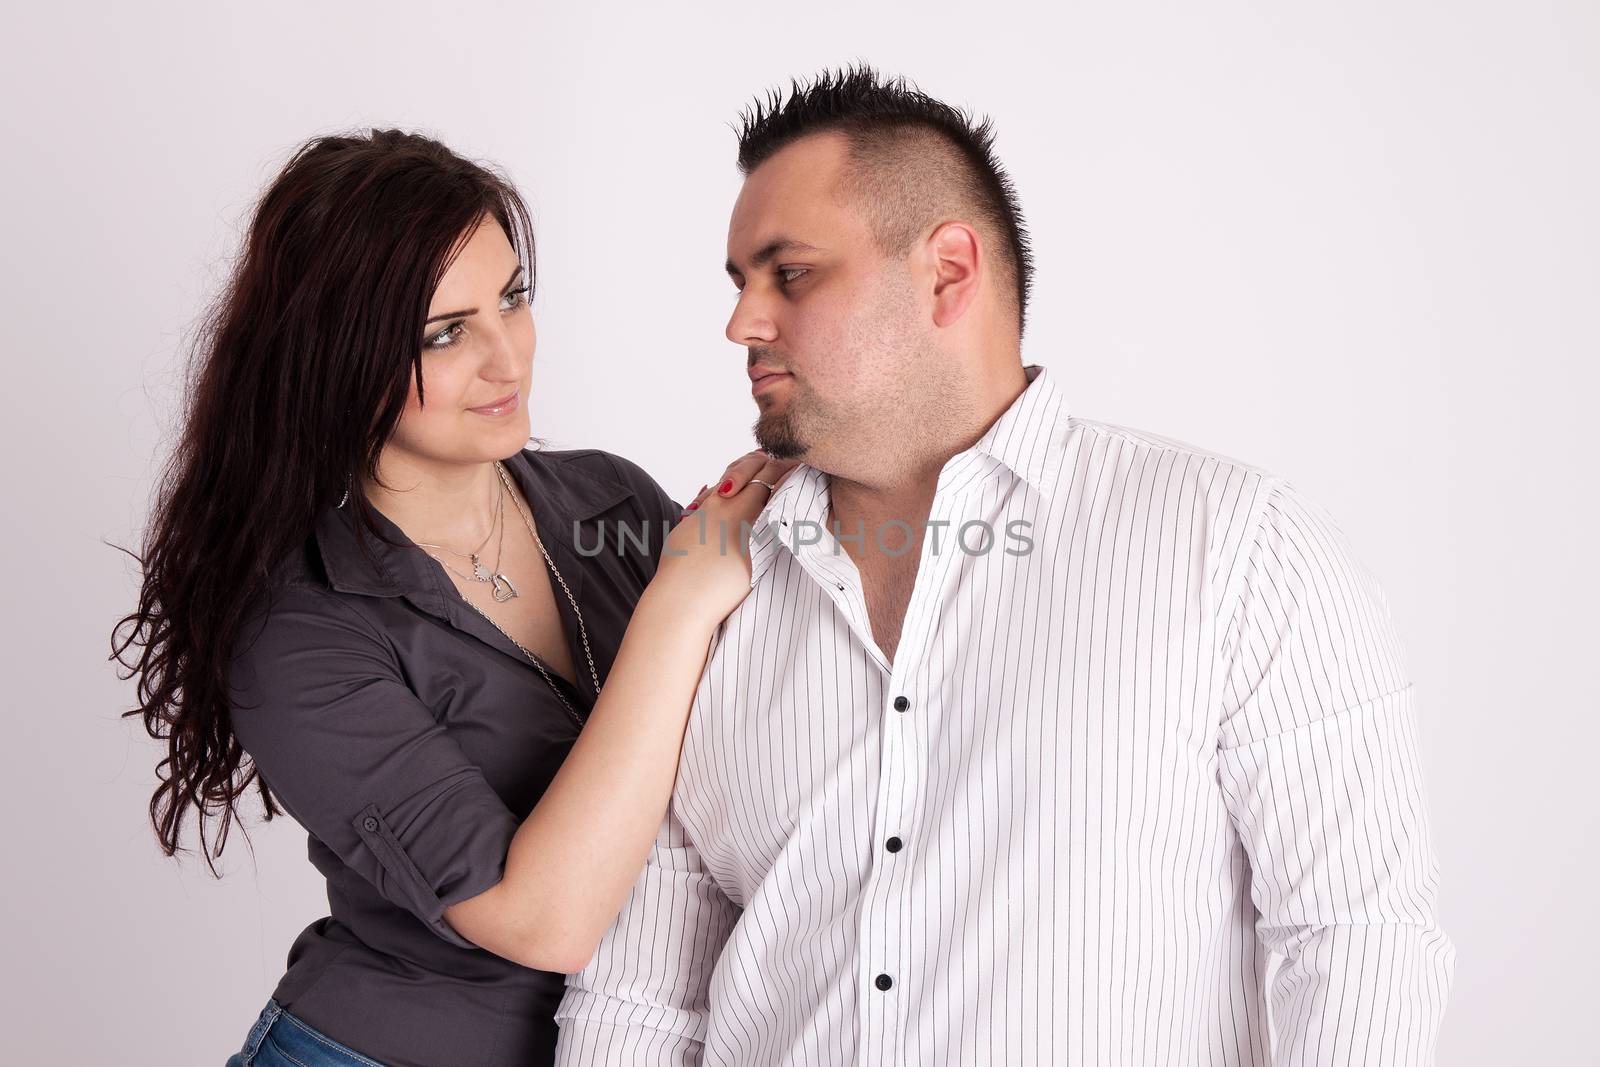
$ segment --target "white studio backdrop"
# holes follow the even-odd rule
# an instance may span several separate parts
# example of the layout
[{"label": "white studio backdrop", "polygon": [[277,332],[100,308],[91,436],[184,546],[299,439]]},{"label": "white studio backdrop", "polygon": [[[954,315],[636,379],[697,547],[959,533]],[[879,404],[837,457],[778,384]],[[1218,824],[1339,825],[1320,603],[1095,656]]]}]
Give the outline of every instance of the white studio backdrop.
[{"label": "white studio backdrop", "polygon": [[380,124],[420,129],[505,168],[534,205],[540,243],[533,431],[564,447],[599,446],[637,459],[680,501],[752,443],[744,352],[721,336],[734,292],[721,271],[727,215],[738,187],[731,122],[750,95],[826,66],[862,58],[994,118],[1036,242],[1039,276],[1024,354],[1056,372],[1074,413],[1167,434],[1279,471],[1333,511],[1388,591],[1418,687],[1426,774],[1443,873],[1442,916],[1460,954],[1439,1062],[1454,1065],[1596,1063],[1588,1026],[1599,945],[1593,923],[1600,689],[1589,666],[1597,633],[1596,452],[1588,422],[1600,349],[1600,7],[1589,0],[1496,2],[969,4],[329,4],[293,0],[268,8],[196,3],[11,8],[3,90],[4,389],[7,731],[1,766],[7,820],[7,943],[0,1062],[20,1064],[220,1064],[238,1045],[281,972],[290,940],[326,907],[299,829],[286,818],[230,845],[223,880],[159,855],[144,814],[158,751],[121,712],[134,698],[106,661],[111,625],[135,604],[135,570],[104,541],[133,547],[179,413],[188,332],[225,275],[254,198],[294,147],[311,135]]}]

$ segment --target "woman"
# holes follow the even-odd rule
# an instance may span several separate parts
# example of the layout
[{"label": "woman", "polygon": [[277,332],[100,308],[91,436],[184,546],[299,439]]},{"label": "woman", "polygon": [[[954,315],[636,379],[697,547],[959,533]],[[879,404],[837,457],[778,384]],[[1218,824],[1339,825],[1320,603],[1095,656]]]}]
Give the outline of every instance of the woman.
[{"label": "woman", "polygon": [[788,467],[751,452],[681,511],[639,466],[606,452],[528,450],[534,248],[526,208],[507,182],[430,140],[395,130],[325,138],[305,144],[262,197],[231,284],[204,333],[191,408],[146,538],[142,596],[114,653],[140,679],[138,716],[168,746],[150,812],[164,850],[173,855],[191,810],[209,862],[222,851],[241,796],[254,784],[270,819],[282,807],[308,830],[310,859],[327,878],[331,913],[302,932],[272,998],[231,1064],[518,1065],[550,1062],[564,973],[582,968],[627,896],[666,809],[688,711],[714,629],[750,590],[744,536],[718,537],[755,518]]}]

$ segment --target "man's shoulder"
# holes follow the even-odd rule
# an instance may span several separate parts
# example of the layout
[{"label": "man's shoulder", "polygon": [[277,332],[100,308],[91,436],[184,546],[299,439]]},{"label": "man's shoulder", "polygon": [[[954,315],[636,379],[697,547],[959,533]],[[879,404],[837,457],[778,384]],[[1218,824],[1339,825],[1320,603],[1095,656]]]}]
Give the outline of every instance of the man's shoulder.
[{"label": "man's shoulder", "polygon": [[[1072,434],[1082,435],[1076,446],[1081,457],[1075,465],[1098,470],[1094,480],[1104,493],[1107,481],[1150,486],[1174,529],[1186,528],[1208,545],[1206,551],[1220,560],[1230,560],[1247,550],[1270,512],[1273,501],[1299,493],[1283,474],[1257,463],[1188,440],[1138,427],[1072,416]],[[1138,522],[1139,509],[1116,509],[1120,521]]]},{"label": "man's shoulder", "polygon": [[1079,434],[1091,439],[1121,442],[1133,448],[1159,452],[1171,452],[1195,462],[1194,467],[1226,467],[1243,476],[1270,482],[1281,481],[1281,476],[1268,468],[1233,455],[1187,440],[1132,426],[1074,416],[1070,419],[1072,431],[1068,436],[1069,443],[1073,436]]}]

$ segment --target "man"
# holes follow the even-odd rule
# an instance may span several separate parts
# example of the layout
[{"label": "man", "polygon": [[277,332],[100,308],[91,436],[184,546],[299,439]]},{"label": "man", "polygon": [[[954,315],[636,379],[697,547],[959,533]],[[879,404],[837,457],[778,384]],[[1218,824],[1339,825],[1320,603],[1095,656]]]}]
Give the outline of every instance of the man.
[{"label": "man", "polygon": [[748,350],[762,448],[802,460],[769,500],[751,537],[752,593],[723,627],[695,698],[670,817],[624,912],[562,1002],[562,1064],[1418,1064],[1431,1062],[1455,953],[1434,919],[1436,864],[1429,839],[1409,682],[1383,593],[1330,516],[1279,476],[1178,441],[1070,416],[1053,374],[1020,358],[1031,263],[1016,196],[992,154],[989,128],[899,82],[857,68],[800,85],[746,114],[738,158],[746,179],[730,220],[727,270],[741,293],[726,334]]}]

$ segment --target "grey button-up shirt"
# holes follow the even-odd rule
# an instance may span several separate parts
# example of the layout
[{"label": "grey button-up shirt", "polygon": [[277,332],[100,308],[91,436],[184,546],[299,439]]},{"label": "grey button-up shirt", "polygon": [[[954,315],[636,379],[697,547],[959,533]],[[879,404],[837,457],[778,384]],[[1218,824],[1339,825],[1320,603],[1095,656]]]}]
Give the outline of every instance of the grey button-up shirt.
[{"label": "grey button-up shirt", "polygon": [[[280,1004],[332,1038],[393,1067],[527,1067],[552,1061],[563,976],[523,967],[464,941],[441,917],[444,909],[499,882],[511,837],[550,783],[581,727],[524,654],[462,598],[441,565],[380,514],[379,526],[399,547],[357,537],[353,506],[321,514],[306,545],[276,572],[269,610],[251,613],[230,676],[235,734],[284,808],[309,832],[309,859],[327,878],[330,913],[298,937],[274,997]],[[525,495],[543,539],[581,609],[597,672],[604,681],[638,597],[654,572],[663,537],[682,510],[638,465],[604,451],[522,451],[504,462]],[[579,683],[551,674],[575,709],[585,716],[596,698],[572,609],[558,589],[555,597]]]}]

